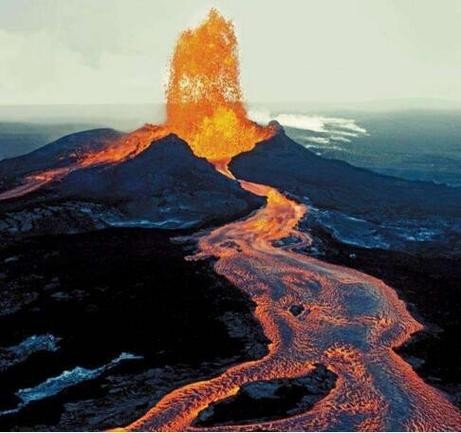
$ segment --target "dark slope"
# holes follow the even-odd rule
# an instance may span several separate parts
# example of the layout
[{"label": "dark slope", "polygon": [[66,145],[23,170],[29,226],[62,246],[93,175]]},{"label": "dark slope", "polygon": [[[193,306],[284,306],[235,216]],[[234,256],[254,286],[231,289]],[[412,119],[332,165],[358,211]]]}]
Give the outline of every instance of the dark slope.
[{"label": "dark slope", "polygon": [[461,217],[461,189],[437,185],[430,183],[409,181],[377,174],[367,170],[355,167],[343,161],[324,159],[299,145],[286,136],[281,127],[274,137],[257,145],[253,151],[236,156],[230,165],[231,172],[238,178],[273,186],[301,197],[307,197],[318,208],[342,211],[356,217],[381,220],[386,217],[409,218],[434,217]]},{"label": "dark slope", "polygon": [[60,183],[46,191],[60,199],[89,199],[101,203],[111,203],[125,214],[137,218],[145,218],[155,221],[171,220],[173,224],[192,221],[202,222],[214,219],[228,218],[243,214],[262,204],[261,200],[243,190],[238,183],[218,173],[212,165],[204,159],[195,157],[186,143],[173,134],[153,143],[153,144],[135,158],[122,163],[73,172]]},{"label": "dark slope", "polygon": [[[168,228],[196,227],[206,224],[235,218],[244,215],[263,204],[263,200],[243,190],[238,183],[218,173],[210,163],[204,159],[195,157],[186,143],[173,134],[155,142],[148,148],[134,158],[117,164],[106,164],[74,171],[61,180],[43,187],[32,193],[16,199],[0,202],[0,232],[13,234],[22,233],[53,233],[72,232],[103,227],[109,223],[125,225],[140,224]],[[45,155],[40,154],[33,157],[36,168],[44,160],[58,157],[60,147],[55,144],[42,151]],[[85,141],[90,133],[85,132],[83,137],[76,137],[77,142]],[[97,130],[95,140],[100,136],[102,130]]]},{"label": "dark slope", "polygon": [[70,122],[52,121],[51,119],[45,123],[41,123],[34,121],[0,120],[0,160],[6,158],[12,158],[29,153],[64,136],[78,132],[93,129],[97,127],[94,123],[88,122],[83,123],[81,122],[76,123]]},{"label": "dark slope", "polygon": [[25,176],[34,172],[64,167],[77,161],[79,155],[89,151],[96,151],[106,147],[109,143],[123,135],[123,133],[108,128],[106,129],[95,129],[76,133],[65,136],[34,151],[25,155],[0,161],[0,190],[3,190],[16,184]]},{"label": "dark slope", "polygon": [[[267,341],[260,326],[253,316],[255,305],[239,290],[214,272],[211,261],[185,261],[184,255],[190,253],[196,244],[181,244],[169,240],[176,232],[148,229],[122,229],[118,228],[83,234],[42,237],[26,240],[17,245],[0,250],[2,296],[0,302],[0,430],[49,431],[99,431],[128,424],[143,415],[165,394],[185,384],[218,375],[231,365],[259,358],[267,353]],[[22,401],[15,393],[22,389],[33,388],[78,367],[92,370],[108,365],[124,351],[143,358],[127,359],[93,377],[86,374],[81,378],[71,375],[57,394],[51,386],[18,411],[4,412],[18,407]],[[34,334],[56,344],[30,344]]]}]

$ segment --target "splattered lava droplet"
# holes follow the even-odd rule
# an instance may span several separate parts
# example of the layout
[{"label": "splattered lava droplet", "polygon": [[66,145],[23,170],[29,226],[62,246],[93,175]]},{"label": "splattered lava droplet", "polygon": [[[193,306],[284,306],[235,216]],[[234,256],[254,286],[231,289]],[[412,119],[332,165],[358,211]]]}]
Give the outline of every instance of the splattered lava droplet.
[{"label": "splattered lava droplet", "polygon": [[207,18],[198,28],[183,32],[178,40],[171,64],[170,77],[167,93],[167,127],[189,143],[195,155],[206,158],[217,165],[225,165],[235,155],[253,149],[256,143],[270,137],[273,132],[269,127],[264,128],[249,120],[242,99],[242,93],[239,82],[239,67],[237,41],[232,23],[224,18],[213,8]]}]

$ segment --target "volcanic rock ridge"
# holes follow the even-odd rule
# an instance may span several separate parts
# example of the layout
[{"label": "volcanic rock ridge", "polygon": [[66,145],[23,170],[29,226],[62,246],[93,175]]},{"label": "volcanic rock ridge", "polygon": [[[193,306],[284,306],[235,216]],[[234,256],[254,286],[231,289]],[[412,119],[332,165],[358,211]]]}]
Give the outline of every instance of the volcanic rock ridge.
[{"label": "volcanic rock ridge", "polygon": [[[110,226],[143,226],[171,229],[197,227],[238,218],[261,206],[264,201],[241,188],[238,182],[220,174],[206,159],[195,156],[185,142],[172,133],[153,143],[134,157],[115,163],[109,163],[76,169],[60,179],[49,183],[28,194],[0,202],[0,230],[4,237],[10,236],[78,232]],[[114,138],[118,138],[123,134],[110,129],[99,129],[74,134],[64,137],[29,154],[0,162],[1,186],[4,191],[15,186],[24,177],[41,170],[48,170],[67,166],[75,161],[82,153],[101,149]]]}]

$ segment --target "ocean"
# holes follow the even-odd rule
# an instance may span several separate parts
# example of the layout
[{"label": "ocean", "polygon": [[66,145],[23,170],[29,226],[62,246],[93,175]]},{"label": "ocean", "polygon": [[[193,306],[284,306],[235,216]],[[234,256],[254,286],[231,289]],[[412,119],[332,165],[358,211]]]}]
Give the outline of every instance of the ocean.
[{"label": "ocean", "polygon": [[314,114],[302,114],[272,113],[261,111],[252,111],[251,115],[253,119],[263,123],[271,118],[276,120],[284,126],[287,134],[294,140],[322,157],[343,160],[353,165],[366,168],[384,174],[412,180],[427,181],[461,187],[461,111],[438,110],[434,111],[413,110],[411,111],[376,112],[346,112]]}]

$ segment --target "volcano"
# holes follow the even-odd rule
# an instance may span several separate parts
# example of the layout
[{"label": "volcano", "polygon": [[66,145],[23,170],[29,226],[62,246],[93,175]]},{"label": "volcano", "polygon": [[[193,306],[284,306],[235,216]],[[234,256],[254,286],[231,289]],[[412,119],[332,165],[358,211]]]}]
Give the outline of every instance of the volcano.
[{"label": "volcano", "polygon": [[[111,225],[139,225],[169,228],[199,227],[214,222],[229,220],[245,215],[263,204],[263,199],[242,189],[239,184],[225,169],[233,156],[252,149],[257,143],[270,137],[274,132],[272,126],[262,127],[247,118],[240,87],[237,45],[232,23],[224,18],[213,8],[204,23],[193,31],[186,31],[179,38],[172,61],[168,88],[166,109],[167,119],[163,126],[146,125],[127,135],[113,130],[93,130],[67,136],[28,155],[1,162],[0,210],[4,216],[1,226],[3,233],[17,234],[52,233],[81,231],[84,227],[99,228]],[[225,177],[215,171],[214,165]]]},{"label": "volcano", "polygon": [[[185,431],[191,429],[303,431],[367,431],[460,430],[461,413],[445,390],[429,385],[396,350],[428,326],[380,274],[386,263],[379,263],[378,271],[361,257],[362,268],[354,269],[352,260],[365,250],[378,253],[392,263],[393,240],[400,239],[399,248],[416,241],[403,230],[404,223],[418,227],[430,220],[440,240],[459,245],[461,189],[388,177],[338,161],[321,158],[291,140],[275,121],[263,126],[249,120],[240,87],[237,41],[232,23],[213,9],[198,27],[181,33],[173,55],[166,97],[166,119],[163,125],[147,124],[129,134],[105,128],[68,135],[29,154],[0,162],[0,229],[5,286],[3,330],[18,324],[21,336],[36,332],[18,343],[0,334],[9,344],[0,363],[6,372],[8,393],[0,402],[0,417],[9,417],[6,425],[70,430],[82,429],[81,420],[88,419],[90,429],[118,428],[127,431]],[[382,241],[378,246],[360,243],[363,230]],[[337,258],[344,250],[349,260],[347,267]],[[343,236],[345,227],[353,230],[354,238]],[[434,283],[438,276],[422,274]],[[84,337],[93,343],[87,351]],[[107,325],[115,316],[118,326]],[[137,363],[131,370],[124,363]]]},{"label": "volcano", "polygon": [[45,160],[47,169],[53,173],[69,170],[64,177],[48,182],[27,194],[1,202],[3,221],[3,231],[5,235],[57,233],[73,232],[116,225],[132,226],[137,225],[164,228],[183,228],[198,227],[243,216],[263,204],[263,200],[242,189],[238,182],[222,175],[205,159],[196,157],[185,142],[172,133],[156,141],[134,157],[115,164],[111,163],[99,164],[73,170],[69,169],[75,162],[76,155],[106,147],[108,140],[121,137],[121,133],[111,130],[93,130],[67,136],[28,155],[1,162],[0,166],[3,176],[3,185],[14,184],[18,173],[24,176],[44,168]]},{"label": "volcano", "polygon": [[343,161],[322,158],[290,139],[285,133],[279,126],[277,133],[252,151],[243,153],[234,158],[229,169],[239,178],[272,186],[300,197],[307,196],[314,206],[319,208],[340,211],[357,218],[364,218],[374,220],[390,220],[404,217],[426,219],[437,217],[458,219],[461,215],[461,188],[454,188],[427,182],[410,181],[376,174],[368,170],[355,167]]}]

